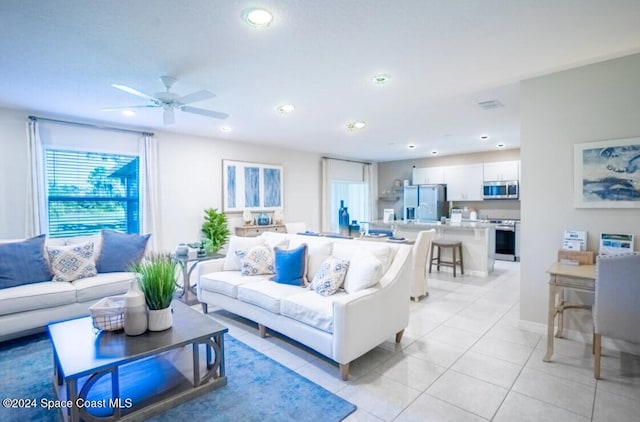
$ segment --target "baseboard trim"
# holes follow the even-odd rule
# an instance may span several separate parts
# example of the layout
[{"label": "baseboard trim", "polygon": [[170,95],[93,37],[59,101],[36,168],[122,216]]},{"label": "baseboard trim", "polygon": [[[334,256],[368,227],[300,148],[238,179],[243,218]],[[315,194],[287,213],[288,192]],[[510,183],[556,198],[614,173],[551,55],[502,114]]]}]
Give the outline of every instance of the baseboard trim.
[{"label": "baseboard trim", "polygon": [[[631,343],[626,341],[608,338],[604,336],[602,338],[602,347],[611,351],[627,353],[636,355],[640,355],[640,344]],[[564,338],[585,343],[591,345],[592,343],[592,334],[593,333],[564,328]],[[546,336],[547,332],[547,324],[543,324],[530,321],[520,320],[518,322],[518,328],[538,334]]]}]

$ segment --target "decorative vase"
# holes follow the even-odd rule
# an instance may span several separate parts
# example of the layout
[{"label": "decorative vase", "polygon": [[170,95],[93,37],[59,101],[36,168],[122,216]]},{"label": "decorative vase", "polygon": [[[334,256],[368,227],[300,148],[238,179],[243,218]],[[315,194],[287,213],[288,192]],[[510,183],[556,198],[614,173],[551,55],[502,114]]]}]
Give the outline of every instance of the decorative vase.
[{"label": "decorative vase", "polygon": [[249,225],[251,224],[253,220],[253,216],[250,210],[249,209],[245,209],[243,212],[243,221],[245,225]]},{"label": "decorative vase", "polygon": [[270,219],[267,213],[262,211],[257,219],[257,224],[260,225],[269,225],[270,221]]},{"label": "decorative vase", "polygon": [[188,256],[189,249],[188,248],[186,244],[182,243],[180,243],[176,248],[175,252],[176,256],[185,257],[183,256]]},{"label": "decorative vase", "polygon": [[360,237],[360,226],[357,221],[358,220],[353,220],[350,226],[350,232],[352,236]]},{"label": "decorative vase", "polygon": [[148,310],[148,329],[151,331],[163,331],[167,329],[171,328],[173,322],[172,317],[172,310],[169,306],[168,308],[157,310]]},{"label": "decorative vase", "polygon": [[132,280],[128,291],[124,296],[124,330],[127,335],[134,336],[142,334],[148,329],[148,322],[145,298],[143,293],[140,289],[137,280]]},{"label": "decorative vase", "polygon": [[338,221],[339,223],[339,233],[342,235],[349,236],[349,220],[348,207],[344,207],[344,200],[340,200],[339,217]]}]

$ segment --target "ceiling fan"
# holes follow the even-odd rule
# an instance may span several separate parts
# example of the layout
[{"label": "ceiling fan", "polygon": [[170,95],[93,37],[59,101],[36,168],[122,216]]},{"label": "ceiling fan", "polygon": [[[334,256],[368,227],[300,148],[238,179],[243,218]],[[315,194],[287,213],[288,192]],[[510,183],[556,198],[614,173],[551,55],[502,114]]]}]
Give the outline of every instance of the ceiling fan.
[{"label": "ceiling fan", "polygon": [[140,108],[163,108],[163,125],[171,125],[175,123],[175,108],[185,112],[192,113],[218,119],[226,119],[229,115],[225,113],[194,107],[187,105],[189,104],[213,98],[216,95],[206,90],[200,90],[184,96],[180,96],[170,91],[171,88],[177,80],[169,76],[161,76],[160,78],[167,91],[157,93],[152,96],[125,85],[117,84],[112,84],[113,87],[123,91],[137,96],[149,100],[150,104],[143,105],[123,106],[119,107],[103,108],[102,111],[109,111],[124,110]]}]

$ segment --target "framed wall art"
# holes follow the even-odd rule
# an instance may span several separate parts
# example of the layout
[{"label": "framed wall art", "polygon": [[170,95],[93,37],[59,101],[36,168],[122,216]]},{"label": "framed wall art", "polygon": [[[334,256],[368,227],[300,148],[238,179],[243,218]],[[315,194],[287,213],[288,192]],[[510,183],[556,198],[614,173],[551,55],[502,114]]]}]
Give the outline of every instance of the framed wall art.
[{"label": "framed wall art", "polygon": [[283,208],[283,166],[227,160],[223,160],[223,211],[228,212],[251,210],[275,210]]},{"label": "framed wall art", "polygon": [[574,200],[576,208],[629,208],[640,207],[640,138],[625,139],[586,143],[574,145]]}]

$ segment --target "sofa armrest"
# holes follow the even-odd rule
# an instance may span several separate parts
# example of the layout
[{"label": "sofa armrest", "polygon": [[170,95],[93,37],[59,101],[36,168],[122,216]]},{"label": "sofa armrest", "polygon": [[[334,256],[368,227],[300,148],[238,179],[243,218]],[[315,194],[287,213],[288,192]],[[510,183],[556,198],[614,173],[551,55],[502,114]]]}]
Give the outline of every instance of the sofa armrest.
[{"label": "sofa armrest", "polygon": [[410,285],[411,247],[407,246],[399,249],[391,266],[382,279],[379,286],[374,287],[341,297],[333,303],[334,331],[333,350],[334,358],[338,363],[346,364],[380,344],[408,326],[410,301]]},{"label": "sofa armrest", "polygon": [[223,266],[225,258],[210,259],[212,260],[202,261],[198,262],[193,270],[191,280],[196,280],[196,288],[199,294],[200,286],[201,285],[199,282],[202,275],[209,273],[222,271]]}]

